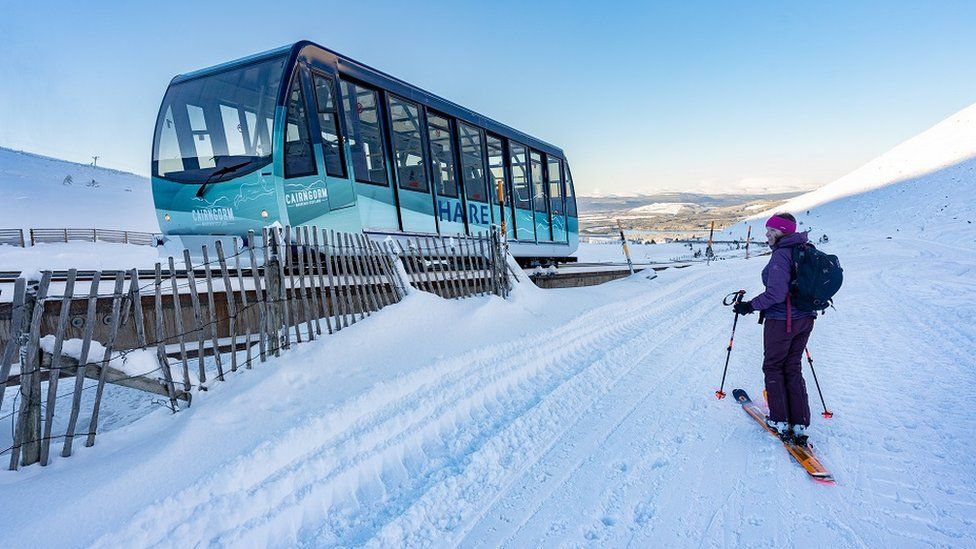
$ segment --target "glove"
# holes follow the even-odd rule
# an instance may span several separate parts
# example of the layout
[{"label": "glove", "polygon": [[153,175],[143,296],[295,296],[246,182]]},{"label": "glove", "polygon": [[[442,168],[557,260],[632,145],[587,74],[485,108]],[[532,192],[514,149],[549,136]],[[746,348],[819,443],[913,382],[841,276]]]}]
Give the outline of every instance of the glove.
[{"label": "glove", "polygon": [[742,301],[734,304],[733,309],[735,313],[741,315],[745,315],[753,313],[754,309],[750,301]]}]

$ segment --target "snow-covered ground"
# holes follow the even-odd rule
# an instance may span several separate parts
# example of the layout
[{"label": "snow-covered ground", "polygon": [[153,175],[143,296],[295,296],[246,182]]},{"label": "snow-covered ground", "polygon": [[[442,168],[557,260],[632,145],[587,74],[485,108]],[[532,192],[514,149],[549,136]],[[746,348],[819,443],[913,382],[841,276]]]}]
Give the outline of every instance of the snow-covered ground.
[{"label": "snow-covered ground", "polygon": [[75,163],[0,147],[0,228],[94,228],[152,232],[159,232],[148,178],[125,172]]},{"label": "snow-covered ground", "polygon": [[[976,460],[968,447],[976,428],[976,327],[976,203],[976,164],[963,152],[898,180],[827,201],[799,219],[831,237],[825,249],[840,256],[846,279],[833,310],[818,320],[809,345],[833,420],[814,415],[811,437],[838,485],[817,485],[730,400],[715,400],[733,317],[721,298],[738,288],[757,294],[764,258],[732,259],[661,272],[653,281],[639,275],[597,287],[542,291],[522,282],[508,302],[492,297],[449,302],[420,292],[339,334],[306,344],[196,396],[192,407],[174,415],[120,392],[108,393],[108,416],[114,418],[92,448],[80,448],[73,457],[0,475],[0,546],[430,546],[567,546],[976,547]],[[761,333],[752,316],[740,321],[726,386],[761,393]],[[807,379],[815,412],[818,404],[812,378]],[[901,162],[894,153],[878,165]]]}]

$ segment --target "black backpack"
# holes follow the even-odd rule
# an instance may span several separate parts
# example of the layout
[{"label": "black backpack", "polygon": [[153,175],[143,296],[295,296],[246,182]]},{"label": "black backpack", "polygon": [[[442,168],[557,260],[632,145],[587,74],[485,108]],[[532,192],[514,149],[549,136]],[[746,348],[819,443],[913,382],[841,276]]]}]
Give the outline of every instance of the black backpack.
[{"label": "black backpack", "polygon": [[829,255],[817,249],[809,243],[793,246],[792,253],[791,306],[803,311],[823,311],[832,306],[832,298],[841,287],[843,280],[843,272],[838,257],[834,255]]}]

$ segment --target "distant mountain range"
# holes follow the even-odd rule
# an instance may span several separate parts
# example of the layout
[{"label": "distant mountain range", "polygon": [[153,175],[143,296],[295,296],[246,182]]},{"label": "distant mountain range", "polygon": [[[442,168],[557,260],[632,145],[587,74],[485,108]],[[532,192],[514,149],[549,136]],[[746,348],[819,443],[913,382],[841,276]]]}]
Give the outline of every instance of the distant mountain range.
[{"label": "distant mountain range", "polygon": [[802,194],[804,190],[786,193],[766,194],[724,194],[716,195],[693,193],[665,192],[645,195],[593,197],[581,196],[577,197],[578,208],[581,213],[592,213],[630,210],[656,204],[676,203],[693,204],[706,208],[729,207],[759,201],[774,202],[783,201]]}]

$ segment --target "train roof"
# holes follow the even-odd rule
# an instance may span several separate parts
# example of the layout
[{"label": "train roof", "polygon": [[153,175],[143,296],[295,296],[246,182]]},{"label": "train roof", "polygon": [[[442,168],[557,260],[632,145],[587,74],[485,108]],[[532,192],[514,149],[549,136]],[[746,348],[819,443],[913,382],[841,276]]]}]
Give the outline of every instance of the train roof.
[{"label": "train roof", "polygon": [[[287,55],[289,68],[294,66],[300,57],[314,58],[316,51],[335,57],[337,66],[340,74],[373,86],[381,88],[402,97],[421,103],[430,108],[442,113],[482,127],[490,132],[504,136],[541,151],[565,158],[562,149],[451,101],[443,98],[407,82],[310,41],[304,40],[295,43],[210,67],[178,75],[171,81],[170,85],[281,56]],[[283,89],[287,84],[287,79],[283,79]]]}]

